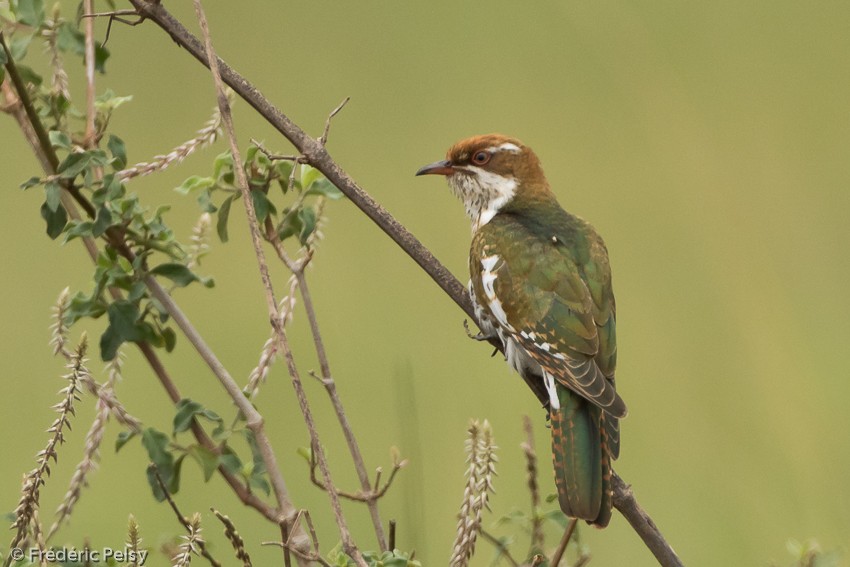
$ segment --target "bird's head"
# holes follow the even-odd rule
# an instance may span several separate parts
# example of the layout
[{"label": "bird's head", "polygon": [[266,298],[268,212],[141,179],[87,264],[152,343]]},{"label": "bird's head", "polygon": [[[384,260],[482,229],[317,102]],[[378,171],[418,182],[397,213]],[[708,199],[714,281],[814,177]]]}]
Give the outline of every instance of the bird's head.
[{"label": "bird's head", "polygon": [[458,142],[448,150],[447,159],[424,166],[417,171],[416,175],[436,174],[445,176],[452,190],[462,201],[473,224],[473,232],[488,222],[500,211],[516,199],[535,194],[548,194],[549,190],[539,161],[534,152],[517,139],[498,134],[490,134],[472,137]]}]

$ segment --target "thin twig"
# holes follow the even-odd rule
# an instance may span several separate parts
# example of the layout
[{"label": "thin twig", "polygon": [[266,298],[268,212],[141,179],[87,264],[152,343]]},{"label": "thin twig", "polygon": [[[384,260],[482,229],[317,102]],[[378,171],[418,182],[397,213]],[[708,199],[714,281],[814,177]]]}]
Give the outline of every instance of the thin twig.
[{"label": "thin twig", "polygon": [[[333,487],[327,462],[320,444],[311,413],[277,309],[277,305],[263,250],[259,226],[237,141],[229,104],[218,65],[210,66],[215,85],[219,107],[233,158],[237,184],[241,190],[261,279],[264,287],[269,315],[281,346],[304,419],[310,433],[312,444],[317,454],[326,485],[345,552],[354,559],[358,566],[365,567],[366,563],[354,542],[342,512],[338,497]],[[204,41],[204,50],[209,61],[217,61],[213,47],[208,23],[200,0],[192,0]],[[248,419],[248,426],[262,432],[262,421],[257,421],[252,424],[250,414],[244,413]],[[240,390],[240,397],[244,405],[254,408]],[[275,467],[274,454],[269,454],[267,461]],[[274,488],[280,500],[279,487]],[[278,479],[272,479],[283,483],[278,471]],[[283,508],[283,501],[278,502]]]},{"label": "thin twig", "polygon": [[[379,486],[382,470],[378,469],[374,488],[367,486],[365,490],[355,493],[344,491],[337,488],[336,491],[339,496],[347,499],[353,501],[368,503],[376,501],[383,497],[387,492],[392,484],[399,470],[407,465],[407,460],[393,462],[393,468],[385,484],[381,487]],[[315,471],[317,464],[315,455],[311,453],[311,467],[310,478],[312,483],[319,488],[326,491],[327,487],[321,480],[317,478]]]},{"label": "thin twig", "polygon": [[528,475],[527,483],[531,498],[531,538],[529,556],[543,552],[545,545],[545,539],[543,527],[543,519],[540,514],[540,498],[538,480],[537,455],[535,449],[533,428],[530,416],[524,415],[523,420],[526,441],[521,445],[526,457],[526,468]]},{"label": "thin twig", "polygon": [[503,557],[514,567],[520,567],[520,563],[514,559],[506,545],[497,538],[482,528],[480,532],[480,535],[497,549],[501,557]]},{"label": "thin twig", "polygon": [[[185,528],[190,535],[193,533],[192,522],[181,513],[168,488],[162,478],[156,465],[152,463],[149,466],[164,497],[172,509],[181,525]],[[221,564],[209,553],[203,540],[196,541],[200,550],[200,554],[206,558],[210,564],[216,567],[221,567]]]},{"label": "thin twig", "polygon": [[559,564],[565,552],[569,542],[577,526],[577,519],[573,518],[570,521],[553,555],[550,565],[552,567],[558,567]]},{"label": "thin twig", "polygon": [[[311,330],[316,352],[323,378],[322,382],[328,394],[347,443],[362,489],[364,493],[370,492],[370,483],[365,463],[353,430],[344,409],[334,381],[331,374],[328,358],[324,346],[311,296],[304,271],[304,265],[294,272],[296,277]],[[394,467],[390,477],[383,492],[377,497],[366,500],[378,542],[381,551],[387,551],[387,545],[382,522],[379,514],[377,501],[386,491],[400,467]],[[341,105],[331,116],[341,109]]]},{"label": "thin twig", "polygon": [[325,127],[322,135],[318,140],[321,145],[324,146],[327,144],[330,127],[332,119],[337,115],[350,100],[350,96],[347,96],[329,115],[326,120]]}]

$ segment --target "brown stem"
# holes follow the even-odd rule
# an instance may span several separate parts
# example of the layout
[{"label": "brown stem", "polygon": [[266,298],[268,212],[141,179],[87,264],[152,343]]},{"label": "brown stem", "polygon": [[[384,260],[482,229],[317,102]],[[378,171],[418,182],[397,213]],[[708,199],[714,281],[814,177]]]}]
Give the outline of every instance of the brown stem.
[{"label": "brown stem", "polygon": [[570,522],[562,537],[562,538],[557,547],[550,563],[551,567],[558,567],[559,564],[566,550],[568,544],[577,526],[577,519],[573,518]]},{"label": "brown stem", "polygon": [[[363,494],[368,495],[376,494],[371,488],[368,473],[355,435],[345,412],[334,381],[332,378],[328,359],[305,274],[305,268],[310,257],[309,252],[303,261],[293,262],[286,253],[280,240],[272,227],[268,226],[267,237],[280,259],[294,274],[303,302],[309,323],[322,375],[321,381],[330,397],[334,410],[345,438],[357,472]],[[367,504],[380,550],[387,551],[387,545],[378,507],[377,500],[385,493],[398,469],[396,468],[380,496],[363,498],[360,500]],[[327,135],[331,118],[343,107],[347,99],[329,115],[324,134],[325,140]],[[351,499],[359,499],[355,496],[340,492],[341,496]],[[311,470],[311,476],[317,485],[313,469]],[[271,223],[267,220],[267,226]]]},{"label": "brown stem", "polygon": [[614,506],[620,511],[663,567],[682,567],[682,562],[649,516],[640,506],[636,500],[630,485],[626,484],[617,474],[613,472],[612,485],[614,493],[613,500]]},{"label": "brown stem", "polygon": [[[355,544],[343,515],[338,496],[332,482],[328,465],[316,431],[311,412],[278,311],[271,280],[264,254],[259,226],[235,133],[230,107],[218,65],[210,66],[217,93],[218,103],[224,127],[230,146],[238,185],[242,194],[255,253],[266,297],[270,320],[283,352],[301,410],[309,431],[314,451],[317,455],[340,534],[344,550],[360,567],[366,567],[366,563]],[[204,51],[209,61],[217,61],[211,39],[208,23],[200,0],[192,0],[204,40]],[[247,407],[253,409],[252,404],[243,396],[234,383],[240,398]],[[258,426],[255,435],[264,435],[263,427]],[[269,453],[270,464],[274,463],[274,455]],[[275,490],[279,500],[285,495]],[[249,427],[251,420],[250,415],[243,411],[248,419]]]},{"label": "brown stem", "polygon": [[[96,116],[95,105],[96,90],[95,89],[95,55],[94,32],[94,18],[90,17],[83,18],[85,29],[85,44],[84,42],[86,81],[87,86],[86,107],[85,146],[89,148],[95,147],[96,143],[96,135],[95,120]],[[84,0],[83,5],[84,15],[89,15],[93,13],[93,0]]]}]

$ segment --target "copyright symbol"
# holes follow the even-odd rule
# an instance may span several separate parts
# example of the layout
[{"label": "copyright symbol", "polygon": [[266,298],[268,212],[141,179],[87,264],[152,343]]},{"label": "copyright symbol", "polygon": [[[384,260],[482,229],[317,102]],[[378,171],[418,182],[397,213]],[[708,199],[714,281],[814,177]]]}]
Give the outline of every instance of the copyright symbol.
[{"label": "copyright symbol", "polygon": [[23,549],[15,547],[11,549],[10,554],[11,558],[15,561],[19,561],[25,558],[25,553]]}]

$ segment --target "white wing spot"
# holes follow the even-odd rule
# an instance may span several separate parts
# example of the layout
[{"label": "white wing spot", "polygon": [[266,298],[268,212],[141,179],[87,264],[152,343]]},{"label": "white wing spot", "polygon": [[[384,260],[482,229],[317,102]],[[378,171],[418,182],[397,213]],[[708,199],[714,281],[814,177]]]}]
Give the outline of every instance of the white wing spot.
[{"label": "white wing spot", "polygon": [[488,301],[488,305],[493,315],[501,325],[513,332],[513,327],[508,323],[506,314],[499,299],[497,298],[494,287],[494,283],[497,278],[497,274],[493,270],[500,259],[499,255],[484,256],[481,260],[482,269],[481,280],[483,289]]},{"label": "white wing spot", "polygon": [[538,348],[549,353],[551,346],[549,343],[545,342],[541,344],[542,343],[536,343],[535,341],[534,345]]},{"label": "white wing spot", "polygon": [[495,297],[489,301],[489,306],[491,311],[498,321],[504,326],[512,332],[514,331],[513,327],[508,323],[506,314],[499,299]]},{"label": "white wing spot", "polygon": [[544,370],[543,371],[544,384],[549,395],[550,401],[550,409],[555,410],[560,410],[560,404],[557,392],[555,381],[551,374]]}]

